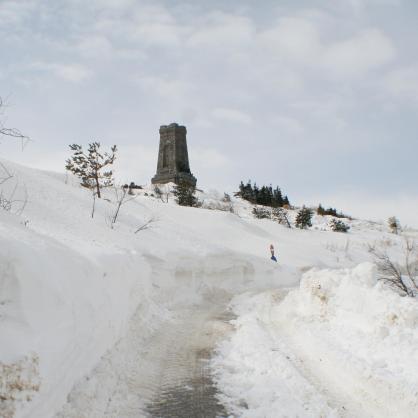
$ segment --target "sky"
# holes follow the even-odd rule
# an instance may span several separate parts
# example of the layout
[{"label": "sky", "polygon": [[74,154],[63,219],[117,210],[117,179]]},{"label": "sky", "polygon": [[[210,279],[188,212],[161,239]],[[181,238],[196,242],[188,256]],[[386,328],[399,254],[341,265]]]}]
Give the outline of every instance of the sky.
[{"label": "sky", "polygon": [[241,180],[280,186],[293,204],[332,206],[354,216],[372,219],[385,219],[395,214],[402,223],[418,227],[418,24],[418,3],[414,0],[238,0],[194,0],[0,0],[0,95],[6,103],[0,118],[4,125],[20,129],[32,139],[24,149],[9,139],[0,137],[0,153],[4,158],[35,167],[64,172],[65,159],[70,155],[68,144],[100,141],[105,148],[117,143],[119,149],[115,173],[120,182],[149,183],[156,170],[160,125],[176,122],[186,126],[191,170],[202,188],[234,192]]}]

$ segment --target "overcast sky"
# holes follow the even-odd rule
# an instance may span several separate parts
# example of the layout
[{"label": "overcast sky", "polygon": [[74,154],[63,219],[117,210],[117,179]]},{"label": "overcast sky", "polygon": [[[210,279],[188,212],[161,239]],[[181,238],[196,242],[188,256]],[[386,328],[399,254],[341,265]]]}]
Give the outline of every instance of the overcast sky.
[{"label": "overcast sky", "polygon": [[414,0],[238,0],[187,1],[163,0],[0,0],[0,94],[9,104],[2,118],[6,123],[27,133],[33,140],[22,153],[18,146],[3,138],[0,147],[2,157],[33,166],[62,172],[70,143],[86,144],[94,140],[119,146],[117,173],[121,181],[149,182],[156,169],[160,125],[175,122],[187,126],[191,169],[201,187],[233,191],[242,179],[280,186],[293,203],[332,205],[356,216],[381,219],[397,214],[402,223],[418,226],[418,2]]}]

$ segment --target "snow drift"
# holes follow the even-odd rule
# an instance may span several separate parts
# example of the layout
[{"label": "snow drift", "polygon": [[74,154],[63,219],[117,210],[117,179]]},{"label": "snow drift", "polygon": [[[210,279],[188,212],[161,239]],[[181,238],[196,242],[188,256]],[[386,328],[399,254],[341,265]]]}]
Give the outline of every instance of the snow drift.
[{"label": "snow drift", "polygon": [[[239,316],[236,322],[237,330],[230,340],[221,343],[214,365],[218,371],[217,377],[219,385],[226,395],[223,399],[238,416],[249,417],[310,416],[415,417],[418,404],[418,302],[414,299],[400,296],[388,289],[378,280],[375,266],[370,263],[363,263],[352,269],[313,269],[304,274],[297,289],[289,291],[285,297],[281,290],[254,295],[244,295],[235,299],[233,303],[234,310]],[[247,408],[242,408],[242,399],[246,400]]]}]

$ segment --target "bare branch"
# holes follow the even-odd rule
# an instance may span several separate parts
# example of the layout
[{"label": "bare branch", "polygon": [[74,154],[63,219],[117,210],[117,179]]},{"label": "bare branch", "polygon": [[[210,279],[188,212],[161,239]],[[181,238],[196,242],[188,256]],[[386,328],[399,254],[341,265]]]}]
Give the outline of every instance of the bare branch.
[{"label": "bare branch", "polygon": [[114,189],[116,197],[116,209],[111,219],[111,228],[113,228],[113,226],[116,222],[122,205],[126,204],[126,203],[135,199],[137,195],[133,195],[133,196],[128,193],[126,188],[122,186],[121,188],[114,187]]},{"label": "bare branch", "polygon": [[417,260],[411,260],[414,255],[416,258],[415,246],[412,241],[406,240],[404,249],[405,255],[405,262],[403,267],[390,258],[386,251],[379,251],[373,246],[369,246],[369,250],[374,256],[380,275],[380,279],[391,287],[398,290],[402,295],[406,295],[412,297],[416,296],[418,288],[417,277]]},{"label": "bare branch", "polygon": [[[27,144],[30,140],[30,138],[19,131],[18,129],[5,127],[1,120],[0,121],[0,136],[6,136],[18,139],[21,139],[22,149],[23,150]],[[2,98],[0,96],[0,109],[5,106],[5,104]]]},{"label": "bare branch", "polygon": [[154,217],[152,217],[148,220],[142,225],[134,232],[135,234],[139,232],[149,228],[151,224],[158,221],[158,219]]}]

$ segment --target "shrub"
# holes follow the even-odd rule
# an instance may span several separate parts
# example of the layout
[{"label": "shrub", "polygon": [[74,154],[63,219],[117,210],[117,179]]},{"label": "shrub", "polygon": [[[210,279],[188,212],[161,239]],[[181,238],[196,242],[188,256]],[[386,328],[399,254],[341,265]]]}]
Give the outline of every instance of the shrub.
[{"label": "shrub", "polygon": [[395,217],[393,216],[388,219],[388,225],[392,233],[397,234],[399,234],[398,233],[400,229],[400,225],[399,220]]},{"label": "shrub", "polygon": [[292,228],[286,211],[284,208],[273,208],[271,218],[275,221],[282,225],[284,225],[288,227],[288,228]]},{"label": "shrub", "polygon": [[271,214],[270,210],[264,207],[259,207],[255,206],[252,212],[256,219],[271,219]]},{"label": "shrub", "polygon": [[334,218],[334,219],[331,220],[329,224],[333,232],[340,232],[347,233],[350,228],[349,226],[340,220],[338,220]]}]

